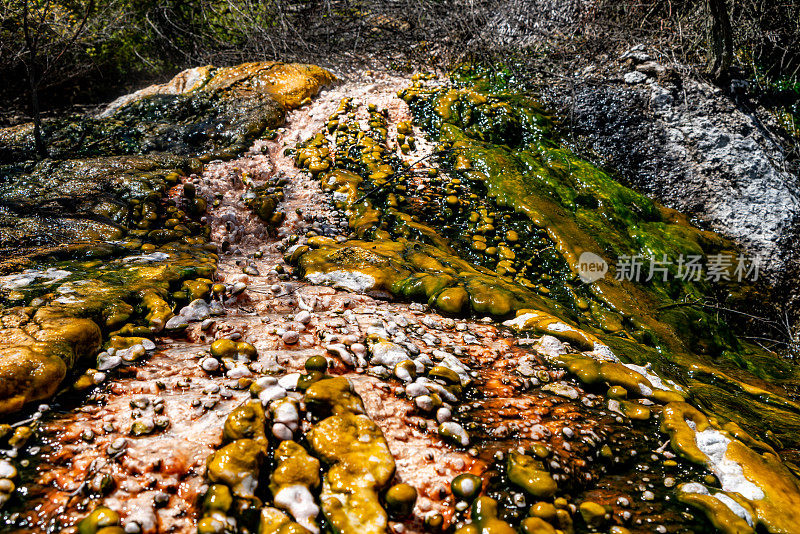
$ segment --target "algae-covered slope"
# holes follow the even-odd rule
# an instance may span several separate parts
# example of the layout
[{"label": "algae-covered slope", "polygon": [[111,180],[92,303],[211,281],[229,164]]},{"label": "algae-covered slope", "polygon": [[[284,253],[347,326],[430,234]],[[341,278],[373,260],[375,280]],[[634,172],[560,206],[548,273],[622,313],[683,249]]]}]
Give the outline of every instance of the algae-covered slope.
[{"label": "algae-covered slope", "polygon": [[[205,161],[217,158],[230,158],[247,149],[266,129],[276,127],[282,122],[285,110],[298,106],[335,79],[328,71],[312,65],[260,62],[220,68],[209,66],[201,67],[182,72],[166,84],[150,87],[117,100],[97,117],[83,116],[45,121],[44,130],[51,156],[60,158],[164,152],[198,157]],[[34,158],[32,124],[0,130],[0,162]]]},{"label": "algae-covered slope", "polygon": [[[207,206],[187,177],[202,170],[202,161],[233,156],[247,149],[255,139],[281,124],[286,110],[300,105],[335,78],[328,72],[315,66],[272,62],[217,68],[209,66],[180,73],[173,81],[120,100],[100,116],[47,121],[44,128],[51,159],[35,162],[31,125],[0,130],[0,254],[0,350],[3,356],[0,368],[0,414],[16,411],[26,403],[51,397],[73,366],[90,367],[104,339],[115,349],[153,345],[147,340],[163,330],[174,309],[194,299],[209,297],[217,257],[207,245],[208,229],[201,220]],[[75,387],[87,387],[92,381],[82,376]]]},{"label": "algae-covered slope", "polygon": [[[307,279],[357,291],[375,291],[427,302],[446,313],[474,313],[508,319],[512,329],[557,335],[585,355],[559,363],[588,385],[620,386],[677,413],[676,420],[693,420],[680,408],[685,398],[713,415],[711,426],[721,445],[689,459],[721,472],[729,459],[754,487],[781,489],[746,495],[748,514],[725,504],[725,495],[714,495],[710,504],[697,488],[685,488],[681,498],[703,508],[729,532],[736,532],[738,517],[751,531],[759,524],[771,532],[785,532],[793,520],[770,502],[792,503],[800,497],[794,476],[755,444],[742,427],[756,436],[770,436],[775,447],[789,453],[799,445],[800,407],[791,400],[798,372],[776,355],[743,341],[712,307],[721,295],[734,302],[749,294],[748,282],[737,280],[735,245],[691,226],[684,217],[615,182],[611,176],[561,146],[549,121],[532,98],[473,75],[442,85],[417,82],[401,94],[412,110],[416,123],[435,143],[436,166],[428,153],[414,163],[396,153],[413,154],[419,142],[410,123],[388,124],[386,113],[371,105],[363,109],[347,98],[330,119],[325,130],[296,149],[296,162],[320,179],[322,187],[332,192],[334,204],[348,214],[353,239],[344,242],[315,236],[287,251]],[[719,277],[682,276],[680,259],[697,258],[704,267],[722,257],[734,258]],[[626,257],[658,260],[663,270],[636,280],[615,269]],[[592,253],[610,265],[608,275],[586,283],[579,278],[581,254]],[[673,426],[663,427],[679,452],[701,435],[695,431],[673,437]],[[729,442],[750,452],[726,457]],[[731,495],[738,489],[729,478],[721,489]]]}]

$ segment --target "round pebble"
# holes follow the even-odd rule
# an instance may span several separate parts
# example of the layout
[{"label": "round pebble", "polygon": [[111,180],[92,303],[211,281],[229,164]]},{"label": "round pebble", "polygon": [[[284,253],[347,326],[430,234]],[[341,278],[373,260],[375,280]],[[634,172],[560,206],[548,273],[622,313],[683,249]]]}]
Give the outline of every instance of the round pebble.
[{"label": "round pebble", "polygon": [[218,370],[220,367],[220,362],[215,358],[209,357],[202,360],[200,364],[202,369],[208,372],[212,372]]},{"label": "round pebble", "polygon": [[293,438],[293,434],[291,430],[288,426],[283,423],[275,423],[272,427],[272,432],[275,437],[280,440],[290,440]]},{"label": "round pebble", "polygon": [[288,345],[295,344],[299,341],[299,333],[291,330],[289,330],[282,335],[282,339],[284,343]]}]

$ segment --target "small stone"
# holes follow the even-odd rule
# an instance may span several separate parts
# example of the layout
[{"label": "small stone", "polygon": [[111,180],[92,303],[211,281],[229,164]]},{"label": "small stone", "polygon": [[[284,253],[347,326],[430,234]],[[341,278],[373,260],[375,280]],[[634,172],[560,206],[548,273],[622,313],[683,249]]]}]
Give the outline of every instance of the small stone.
[{"label": "small stone", "polygon": [[422,396],[417,396],[414,400],[417,407],[422,411],[429,412],[433,410],[434,406],[433,398],[429,395],[420,395]]},{"label": "small stone", "polygon": [[290,440],[293,438],[293,434],[290,428],[286,424],[278,422],[272,425],[272,432],[275,437],[280,440]]},{"label": "small stone", "polygon": [[169,319],[165,325],[165,329],[169,331],[176,331],[185,329],[189,324],[187,318],[180,315],[176,315]]},{"label": "small stone", "polygon": [[442,423],[452,420],[452,415],[451,410],[445,407],[442,407],[437,410],[436,414],[436,418],[437,422]]},{"label": "small stone", "polygon": [[200,322],[210,317],[210,311],[208,305],[203,299],[196,299],[191,302],[180,310],[179,315],[185,318],[189,322]]},{"label": "small stone", "polygon": [[16,478],[18,473],[16,467],[10,462],[6,460],[0,460],[0,478],[11,479]]},{"label": "small stone", "polygon": [[104,358],[98,358],[98,365],[97,367],[99,371],[105,371],[112,370],[118,367],[122,364],[122,358],[119,356],[113,355],[115,356],[107,356]]},{"label": "small stone", "polygon": [[430,392],[426,386],[417,382],[409,384],[405,387],[405,393],[407,397],[411,398],[415,398],[424,395],[428,395]]},{"label": "small stone", "polygon": [[227,371],[226,375],[228,378],[235,379],[244,378],[253,376],[249,368],[243,365],[238,365],[233,368]]},{"label": "small stone", "polygon": [[203,359],[200,363],[202,369],[208,372],[212,372],[217,371],[220,367],[220,361],[212,357],[208,357]]},{"label": "small stone", "polygon": [[306,325],[311,321],[312,317],[311,312],[304,310],[302,310],[295,315],[294,320],[299,323]]},{"label": "small stone", "polygon": [[301,375],[300,373],[290,373],[283,376],[278,380],[278,385],[286,390],[293,391],[297,389],[298,381]]},{"label": "small stone", "polygon": [[163,507],[168,503],[169,499],[169,495],[165,492],[159,491],[154,494],[153,500],[156,507]]},{"label": "small stone", "polygon": [[295,344],[299,341],[299,337],[300,337],[299,333],[291,330],[289,330],[282,335],[282,339],[285,344],[290,345]]},{"label": "small stone", "polygon": [[624,82],[631,85],[641,83],[647,79],[647,75],[641,72],[636,71],[627,72],[623,77]]}]

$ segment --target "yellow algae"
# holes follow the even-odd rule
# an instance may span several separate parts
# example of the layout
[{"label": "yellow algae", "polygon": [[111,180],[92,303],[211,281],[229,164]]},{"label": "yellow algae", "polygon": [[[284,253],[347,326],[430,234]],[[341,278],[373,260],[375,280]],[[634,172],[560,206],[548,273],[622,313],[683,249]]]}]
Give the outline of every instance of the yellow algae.
[{"label": "yellow algae", "polygon": [[266,435],[266,417],[260,401],[256,400],[251,400],[233,410],[226,419],[223,429],[223,439],[226,441],[234,441],[242,439],[251,439],[257,442],[266,450],[268,443],[268,439]]},{"label": "yellow algae", "polygon": [[379,502],[378,491],[387,486],[394,474],[395,464],[386,442],[379,428],[367,416],[346,413],[326,418],[315,425],[306,436],[313,452],[331,467],[324,477],[321,495],[323,513],[336,531],[345,534],[364,532],[385,532],[387,527],[387,516]]},{"label": "yellow algae", "polygon": [[679,488],[678,495],[678,499],[682,502],[702,510],[710,520],[714,527],[725,534],[751,534],[756,531],[750,526],[746,520],[738,516],[724,503],[714,496],[703,494],[683,491]]},{"label": "yellow algae", "polygon": [[365,410],[361,399],[353,388],[352,384],[347,378],[341,377],[321,379],[311,385],[306,391],[304,399],[310,410],[317,410],[323,413],[328,412],[334,415],[339,415],[347,413],[364,414]]},{"label": "yellow algae", "polygon": [[483,496],[477,498],[471,507],[471,518],[473,522],[478,528],[477,532],[481,534],[515,534],[516,530],[503,520],[498,518],[498,504],[496,500]]},{"label": "yellow algae", "polygon": [[510,481],[521,488],[530,495],[539,499],[552,497],[556,492],[558,488],[556,483],[550,474],[544,468],[541,462],[529,456],[515,452],[510,452],[507,461],[507,475]]},{"label": "yellow algae", "polygon": [[315,424],[306,436],[312,452],[330,467],[323,477],[321,496],[323,513],[335,532],[346,534],[365,532],[385,533],[387,526],[387,515],[380,503],[378,492],[387,486],[394,475],[395,463],[382,432],[364,413],[363,404],[346,378],[330,378],[318,381],[307,389],[305,403],[320,412],[335,414]]},{"label": "yellow algae", "polygon": [[282,441],[276,450],[274,456],[276,464],[270,480],[270,488],[275,505],[288,511],[300,525],[312,532],[318,532],[320,528],[316,524],[315,519],[319,511],[311,491],[316,489],[320,484],[320,462],[315,458],[309,455],[303,447],[293,441]]},{"label": "yellow algae", "polygon": [[[697,409],[685,403],[670,403],[663,408],[662,430],[669,434],[673,449],[682,456],[696,463],[706,466],[720,478],[723,491],[740,501],[753,511],[753,522],[762,525],[768,532],[786,534],[793,532],[800,519],[800,489],[797,484],[797,480],[773,452],[764,452],[759,454],[727,431],[714,428],[708,418]],[[741,524],[732,517],[728,506],[721,507],[708,496],[690,492],[685,485],[680,498],[685,502],[697,505],[707,513],[714,524],[727,532],[736,532]],[[709,442],[705,436],[705,432],[712,432]]]},{"label": "yellow algae", "polygon": [[254,497],[258,482],[261,467],[265,459],[263,447],[258,442],[251,439],[239,439],[228,444],[212,454],[207,461],[207,477],[212,482],[228,485],[234,496],[242,498],[250,498]]}]

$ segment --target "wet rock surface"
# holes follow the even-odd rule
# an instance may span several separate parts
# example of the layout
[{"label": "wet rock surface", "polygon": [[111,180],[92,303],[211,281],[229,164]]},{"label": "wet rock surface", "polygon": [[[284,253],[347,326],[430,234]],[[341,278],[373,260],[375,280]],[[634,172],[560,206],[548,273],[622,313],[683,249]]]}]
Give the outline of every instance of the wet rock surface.
[{"label": "wet rock surface", "polygon": [[[585,236],[605,236],[614,251],[640,245],[623,231],[633,221],[655,231],[651,248],[679,235],[681,246],[718,250],[728,245],[618,184],[554,142],[539,106],[528,100],[506,99],[475,79],[415,80],[367,74],[328,90],[285,117],[287,123],[228,161],[213,159],[180,177],[174,209],[201,205],[202,229],[195,249],[209,270],[185,272],[198,258],[177,262],[170,244],[143,242],[117,262],[178,273],[149,298],[148,326],[119,317],[93,368],[79,376],[80,387],[3,431],[8,462],[0,465],[4,527],[10,531],[145,532],[559,532],[790,532],[798,491],[790,462],[794,449],[793,369],[776,364],[755,377],[748,370],[691,350],[717,343],[731,351],[743,350],[734,336],[700,314],[664,313],[633,320],[613,282],[596,289],[577,286],[570,264]],[[66,297],[48,294],[74,272],[60,264],[35,271],[14,271],[3,282],[40,311]],[[204,74],[196,70],[143,94],[181,93]],[[635,313],[679,299],[666,290],[642,294]],[[614,229],[601,234],[591,193],[599,195]],[[525,190],[525,165],[543,179],[537,191]],[[752,411],[740,414],[750,433],[731,419],[745,402]],[[785,390],[761,378],[783,372]],[[101,341],[91,338],[82,349],[94,357]],[[694,320],[704,324],[684,338],[683,327]],[[750,352],[754,367],[773,356]],[[569,187],[573,169],[581,171],[582,182]],[[586,226],[565,226],[575,212]],[[778,436],[758,432],[766,420]],[[86,285],[96,294],[103,277]],[[551,205],[534,199],[547,190]],[[688,290],[702,294],[707,288],[699,283]],[[509,179],[492,182],[500,168]]]},{"label": "wet rock surface", "polygon": [[638,45],[604,68],[601,75],[575,76],[568,87],[557,84],[545,92],[552,105],[564,110],[565,127],[598,154],[632,186],[669,206],[693,217],[702,224],[741,243],[749,254],[761,256],[764,275],[773,282],[786,282],[795,276],[797,259],[793,244],[796,237],[800,194],[792,162],[788,160],[769,118],[732,85],[727,92],[707,82],[690,78],[655,60],[656,52]]}]

